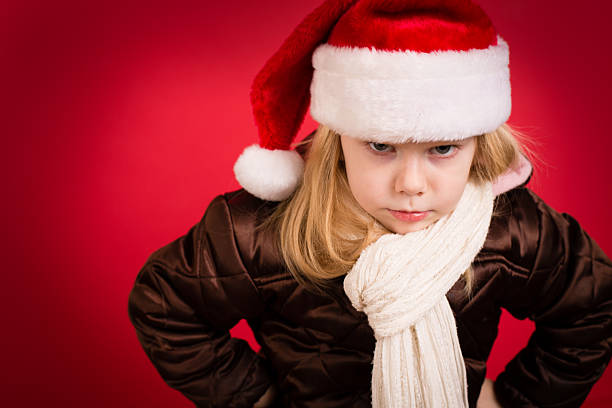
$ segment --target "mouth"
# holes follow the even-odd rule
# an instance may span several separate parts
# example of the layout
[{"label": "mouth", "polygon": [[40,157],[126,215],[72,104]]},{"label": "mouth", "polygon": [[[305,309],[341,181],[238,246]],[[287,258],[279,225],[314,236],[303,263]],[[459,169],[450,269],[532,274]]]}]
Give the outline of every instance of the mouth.
[{"label": "mouth", "polygon": [[391,210],[389,208],[389,211],[393,216],[399,220],[413,222],[420,221],[427,217],[430,211],[413,211]]}]

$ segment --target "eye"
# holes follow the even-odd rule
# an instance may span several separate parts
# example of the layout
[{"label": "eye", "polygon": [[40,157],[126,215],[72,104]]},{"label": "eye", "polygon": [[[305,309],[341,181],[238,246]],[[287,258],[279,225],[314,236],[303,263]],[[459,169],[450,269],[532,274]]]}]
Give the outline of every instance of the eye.
[{"label": "eye", "polygon": [[459,147],[456,145],[440,145],[442,146],[437,146],[433,148],[432,149],[433,153],[440,156],[449,156]]},{"label": "eye", "polygon": [[393,147],[391,145],[373,142],[368,143],[371,149],[376,152],[381,153],[392,151]]}]

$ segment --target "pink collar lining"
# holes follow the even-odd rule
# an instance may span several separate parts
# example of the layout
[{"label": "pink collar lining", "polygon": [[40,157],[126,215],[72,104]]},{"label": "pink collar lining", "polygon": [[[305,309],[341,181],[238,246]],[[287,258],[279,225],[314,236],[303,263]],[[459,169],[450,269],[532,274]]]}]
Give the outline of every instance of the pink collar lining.
[{"label": "pink collar lining", "polygon": [[495,196],[499,195],[508,191],[527,182],[531,175],[533,169],[531,164],[527,158],[523,155],[521,153],[519,159],[513,164],[501,175],[493,182],[493,192]]}]

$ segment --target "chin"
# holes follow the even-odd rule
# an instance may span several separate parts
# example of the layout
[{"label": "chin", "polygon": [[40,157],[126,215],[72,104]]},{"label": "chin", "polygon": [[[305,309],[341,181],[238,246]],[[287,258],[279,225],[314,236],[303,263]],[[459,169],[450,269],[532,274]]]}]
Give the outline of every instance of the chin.
[{"label": "chin", "polygon": [[412,223],[409,225],[405,225],[407,224],[402,225],[394,224],[396,225],[387,226],[388,229],[397,234],[401,234],[402,235],[407,233],[416,232],[425,229],[432,223],[428,221],[420,221],[422,222]]}]

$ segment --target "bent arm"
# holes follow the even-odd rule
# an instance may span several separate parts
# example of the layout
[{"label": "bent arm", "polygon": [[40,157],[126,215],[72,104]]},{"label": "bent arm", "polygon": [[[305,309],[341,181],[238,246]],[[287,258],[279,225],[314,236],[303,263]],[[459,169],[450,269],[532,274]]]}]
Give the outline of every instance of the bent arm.
[{"label": "bent arm", "polygon": [[516,270],[508,275],[509,296],[502,304],[511,314],[520,319],[528,317],[535,322],[535,330],[525,348],[511,361],[495,381],[495,392],[503,407],[579,407],[587,396],[595,382],[600,378],[609,362],[612,352],[612,262],[571,216],[556,212],[531,192],[538,213],[536,225],[524,225],[522,233],[533,238],[537,250],[533,255],[533,263],[527,272]]},{"label": "bent arm", "polygon": [[261,309],[257,293],[236,253],[228,252],[227,248],[235,248],[233,232],[225,200],[220,197],[211,203],[202,221],[183,236],[155,252],[141,269],[129,296],[128,313],[142,348],[165,382],[200,407],[251,407],[264,393],[271,383],[266,363],[251,349],[246,341],[230,337],[229,330],[242,318],[250,317]]}]

